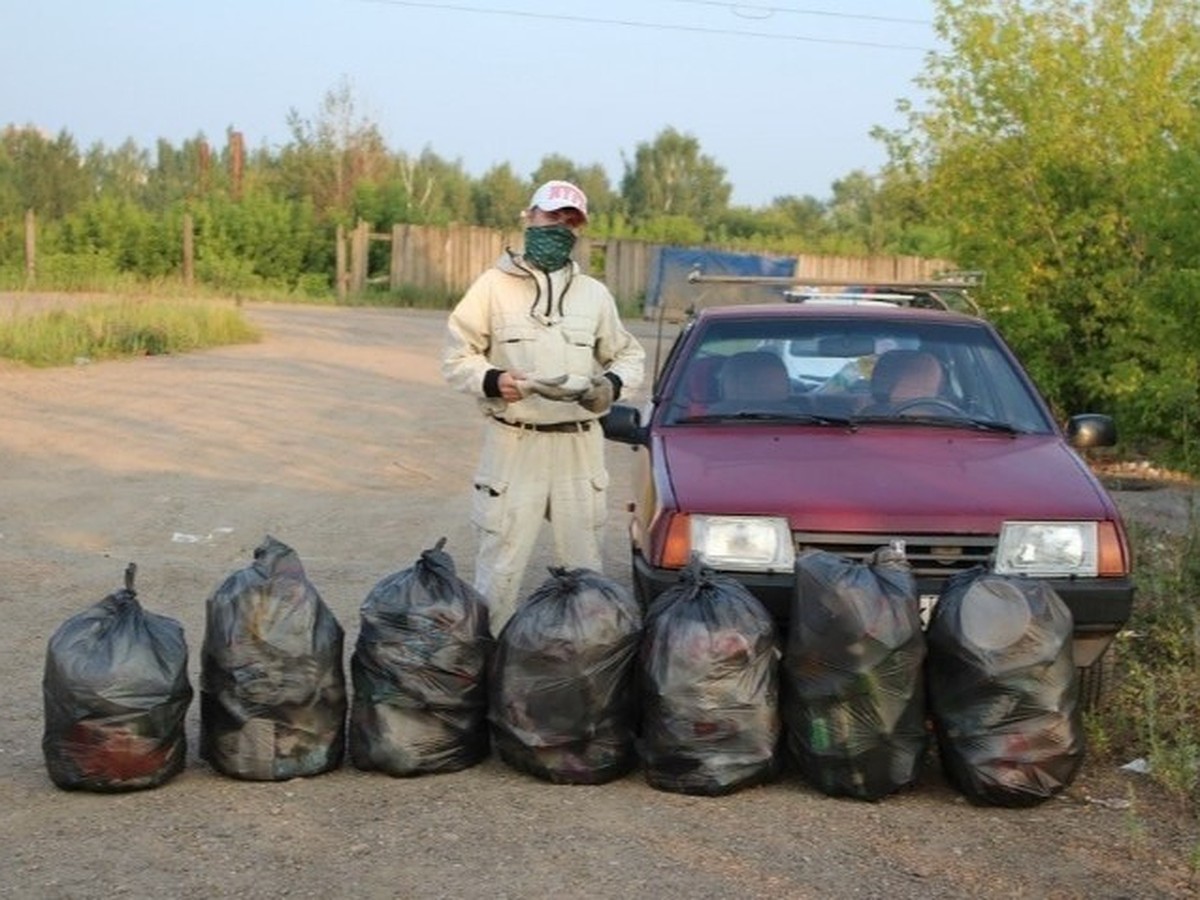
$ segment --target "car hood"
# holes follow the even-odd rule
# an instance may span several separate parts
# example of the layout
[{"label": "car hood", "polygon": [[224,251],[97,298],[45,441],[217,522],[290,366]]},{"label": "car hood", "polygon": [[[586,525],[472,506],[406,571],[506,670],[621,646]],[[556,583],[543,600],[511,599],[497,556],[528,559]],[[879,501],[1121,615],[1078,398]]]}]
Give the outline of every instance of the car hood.
[{"label": "car hood", "polygon": [[938,428],[865,425],[858,430],[741,425],[731,427],[665,428],[656,435],[678,508],[693,513],[786,515],[793,530],[932,533],[996,533],[1005,519],[1116,519],[1116,508],[1079,457],[1058,435],[992,435]]}]

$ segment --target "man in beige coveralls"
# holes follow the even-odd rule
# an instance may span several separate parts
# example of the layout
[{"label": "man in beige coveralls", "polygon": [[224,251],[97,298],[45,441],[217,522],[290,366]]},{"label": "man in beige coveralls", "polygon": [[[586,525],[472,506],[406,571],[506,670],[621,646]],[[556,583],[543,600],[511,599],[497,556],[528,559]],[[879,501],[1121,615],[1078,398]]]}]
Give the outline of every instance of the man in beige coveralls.
[{"label": "man in beige coveralls", "polygon": [[525,243],[522,255],[509,250],[474,282],[450,315],[442,367],[444,377],[454,388],[477,397],[485,418],[482,457],[474,479],[472,521],[480,535],[474,585],[489,602],[492,634],[497,635],[516,607],[522,578],[544,519],[551,521],[558,565],[601,570],[601,531],[605,521],[608,478],[604,460],[603,433],[597,420],[623,391],[638,388],[643,378],[645,350],[622,324],[613,297],[603,283],[583,273],[569,257],[579,231],[587,223],[587,198],[575,184],[552,180],[538,188],[524,213]]}]

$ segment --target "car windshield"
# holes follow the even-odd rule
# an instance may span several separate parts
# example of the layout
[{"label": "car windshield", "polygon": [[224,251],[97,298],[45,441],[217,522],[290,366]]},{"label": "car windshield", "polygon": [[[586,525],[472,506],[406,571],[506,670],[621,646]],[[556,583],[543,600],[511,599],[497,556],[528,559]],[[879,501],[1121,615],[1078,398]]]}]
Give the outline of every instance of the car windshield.
[{"label": "car windshield", "polygon": [[673,357],[671,371],[664,381],[665,425],[720,421],[753,423],[774,420],[792,420],[816,423],[914,423],[1026,433],[1048,433],[1054,429],[1030,383],[990,328],[981,324],[892,319],[864,320],[762,317],[701,322]]}]

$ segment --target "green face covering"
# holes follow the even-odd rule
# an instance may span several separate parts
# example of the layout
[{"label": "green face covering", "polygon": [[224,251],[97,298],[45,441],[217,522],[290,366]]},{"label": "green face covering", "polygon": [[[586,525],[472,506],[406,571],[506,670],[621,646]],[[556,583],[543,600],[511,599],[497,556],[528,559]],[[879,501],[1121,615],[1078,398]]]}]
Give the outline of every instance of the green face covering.
[{"label": "green face covering", "polygon": [[568,264],[577,237],[570,228],[560,224],[542,226],[531,226],[526,228],[524,236],[524,258],[535,267],[545,272],[555,271]]}]

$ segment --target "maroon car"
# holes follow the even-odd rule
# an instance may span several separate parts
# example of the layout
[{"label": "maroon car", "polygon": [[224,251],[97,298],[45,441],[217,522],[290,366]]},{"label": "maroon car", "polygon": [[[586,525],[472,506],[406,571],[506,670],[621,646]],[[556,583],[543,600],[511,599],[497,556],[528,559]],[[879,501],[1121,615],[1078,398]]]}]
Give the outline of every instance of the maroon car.
[{"label": "maroon car", "polygon": [[779,620],[786,620],[794,587],[795,554],[814,547],[860,560],[882,545],[902,541],[918,578],[923,607],[934,603],[946,577],[975,566],[1046,580],[1074,614],[1076,665],[1091,668],[1130,615],[1134,591],[1128,540],[1116,506],[1075,449],[1113,444],[1116,430],[1106,415],[1076,415],[1061,429],[1028,375],[993,326],[976,315],[866,300],[812,300],[808,302],[704,309],[686,325],[670,350],[645,408],[617,405],[604,422],[608,438],[638,447],[636,493],[630,530],[634,589],[646,603],[671,584],[694,553],[713,569],[733,575],[759,597]]}]

